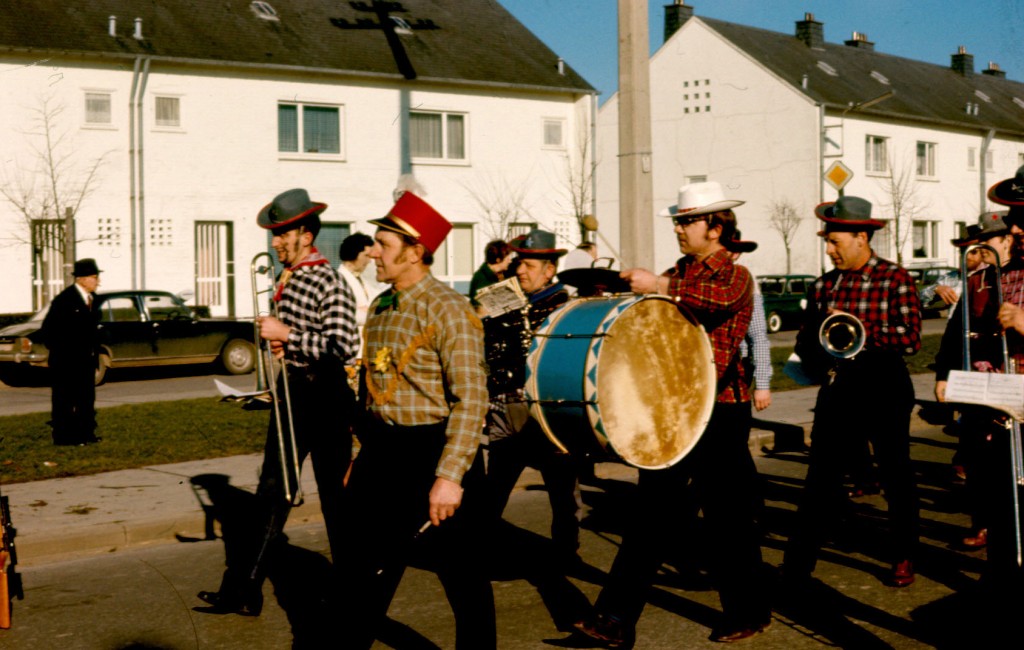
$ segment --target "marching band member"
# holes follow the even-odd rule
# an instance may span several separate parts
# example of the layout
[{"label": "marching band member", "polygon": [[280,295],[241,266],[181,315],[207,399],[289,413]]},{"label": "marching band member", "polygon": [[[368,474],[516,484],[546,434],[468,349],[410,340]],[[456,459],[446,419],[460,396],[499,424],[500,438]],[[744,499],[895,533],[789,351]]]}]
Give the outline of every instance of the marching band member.
[{"label": "marching band member", "polygon": [[574,460],[570,455],[561,453],[546,437],[535,419],[530,416],[524,393],[526,359],[532,335],[548,315],[568,300],[568,292],[562,283],[553,283],[559,259],[567,250],[555,248],[555,234],[541,230],[534,230],[513,250],[518,258],[516,277],[529,302],[524,308],[484,320],[490,403],[487,420],[488,437],[487,473],[492,523],[498,523],[519,477],[526,466],[536,467],[541,472],[552,509],[551,539],[554,546],[554,563],[562,569],[571,569],[578,561],[580,505]]},{"label": "marching band member", "polygon": [[762,505],[756,469],[748,447],[751,413],[749,389],[737,352],[752,317],[753,280],[747,268],[734,264],[723,243],[732,240],[737,223],[732,209],[744,202],[726,199],[719,183],[693,183],[680,188],[678,204],[659,213],[672,219],[682,258],[662,276],[641,268],[622,271],[633,292],[666,294],[691,311],[709,333],[718,379],[717,399],[708,426],[692,451],[672,468],[640,471],[635,506],[606,584],[597,601],[594,616],[575,625],[581,633],[606,647],[631,647],[650,584],[666,552],[673,522],[668,514],[682,502],[693,501],[703,510],[710,552],[710,567],[720,595],[724,615],[709,637],[717,642],[734,642],[756,635],[767,628],[771,620],[765,587],[757,515]]},{"label": "marching band member", "polygon": [[[871,234],[886,223],[871,218],[871,203],[861,198],[843,195],[837,201],[819,205],[814,211],[825,227],[818,234],[826,240],[826,251],[836,268],[817,279],[811,289],[795,348],[809,374],[822,380],[816,403],[808,472],[798,509],[795,530],[784,550],[783,578],[796,589],[808,583],[829,527],[838,519],[845,501],[843,482],[849,446],[867,433],[872,444],[888,504],[890,532],[887,548],[891,569],[883,581],[890,586],[903,587],[912,584],[915,577],[913,562],[918,542],[918,500],[910,461],[909,428],[914,399],[913,386],[902,356],[916,353],[920,347],[921,309],[914,282],[906,270],[875,255],[870,246]],[[835,360],[819,344],[819,327],[827,316],[842,311],[858,317],[866,330],[864,350],[851,359]]]},{"label": "marching band member", "polygon": [[[354,294],[344,286],[329,262],[313,245],[321,224],[319,216],[327,204],[312,202],[304,189],[292,189],[276,196],[258,215],[257,224],[273,233],[271,244],[284,267],[274,297],[280,318],[265,316],[259,318],[259,334],[285,362],[299,466],[310,454],[333,558],[338,558],[341,524],[339,504],[342,495],[344,470],[349,464],[352,444],[348,431],[354,408],[354,396],[346,381],[345,364],[356,356],[359,344]],[[198,597],[211,605],[198,611],[259,616],[263,603],[262,588],[270,559],[277,546],[292,504],[285,500],[276,419],[271,417],[257,492],[261,505],[259,529],[263,539],[248,541],[237,553],[226,547],[227,565],[219,591],[200,591]]]},{"label": "marching band member", "polygon": [[386,612],[415,546],[424,548],[432,556],[456,619],[456,649],[485,650],[496,646],[493,592],[482,562],[483,457],[478,451],[487,405],[482,326],[467,300],[430,274],[433,255],[451,229],[451,223],[415,194],[405,191],[385,217],[370,222],[377,226],[372,254],[379,280],[392,286],[374,300],[368,317],[360,399],[366,409],[356,431],[362,447],[352,466],[345,499],[347,533],[337,566],[343,597],[339,614],[340,648],[369,648],[385,620]]}]

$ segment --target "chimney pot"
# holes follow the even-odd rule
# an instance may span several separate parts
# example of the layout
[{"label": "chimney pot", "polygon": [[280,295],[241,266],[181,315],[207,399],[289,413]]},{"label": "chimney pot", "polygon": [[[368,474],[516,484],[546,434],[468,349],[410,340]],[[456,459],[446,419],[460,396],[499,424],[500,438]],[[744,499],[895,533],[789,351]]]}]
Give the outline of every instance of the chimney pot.
[{"label": "chimney pot", "polygon": [[142,18],[136,17],[134,20],[135,32],[134,30],[133,38],[137,40],[143,40],[142,29]]},{"label": "chimney pot", "polygon": [[116,21],[117,19],[115,15],[110,15],[108,19],[108,34],[112,37],[116,37]]},{"label": "chimney pot", "polygon": [[982,73],[983,74],[999,78],[1006,78],[1006,72],[996,63],[990,61],[987,69],[983,70]]},{"label": "chimney pot", "polygon": [[869,41],[868,37],[865,33],[854,31],[850,40],[844,41],[844,44],[848,46],[870,51],[874,51],[874,43]]}]

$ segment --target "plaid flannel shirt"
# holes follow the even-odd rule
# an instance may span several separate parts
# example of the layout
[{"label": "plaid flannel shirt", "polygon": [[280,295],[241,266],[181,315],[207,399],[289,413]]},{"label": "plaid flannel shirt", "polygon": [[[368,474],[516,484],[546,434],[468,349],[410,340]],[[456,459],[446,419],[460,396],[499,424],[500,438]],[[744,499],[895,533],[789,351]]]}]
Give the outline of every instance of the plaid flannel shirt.
[{"label": "plaid flannel shirt", "polygon": [[350,363],[358,353],[359,337],[356,321],[356,302],[353,292],[341,282],[335,270],[314,248],[313,253],[292,268],[292,272],[282,288],[277,306],[280,321],[292,328],[286,344],[285,358],[291,366],[303,368],[328,355],[337,356],[343,363]]},{"label": "plaid flannel shirt", "polygon": [[731,403],[750,401],[749,389],[744,379],[738,351],[740,344],[747,332],[753,312],[753,283],[751,274],[745,267],[733,264],[730,253],[723,248],[700,261],[690,255],[682,258],[666,274],[669,278],[668,295],[681,304],[691,309],[708,334],[712,346],[719,383],[717,401]]},{"label": "plaid flannel shirt", "polygon": [[[372,304],[366,325],[366,382],[373,382],[376,392],[385,393],[393,386],[386,404],[376,404],[371,393],[366,395],[368,411],[382,421],[401,426],[436,424],[447,419],[446,444],[435,472],[436,476],[459,482],[472,463],[481,440],[488,401],[485,370],[482,326],[464,297],[428,274],[413,286],[398,293],[398,306],[382,307],[380,295]],[[433,334],[418,346],[414,341],[427,333]],[[407,356],[400,377],[394,372]],[[393,290],[381,295],[393,296]]]},{"label": "plaid flannel shirt", "polygon": [[814,323],[821,324],[831,308],[849,313],[861,319],[866,331],[865,350],[876,350],[894,352],[903,355],[912,355],[920,349],[921,307],[914,281],[906,270],[896,264],[872,255],[865,265],[859,269],[851,271],[832,270],[817,279],[810,291],[807,309],[815,311],[797,336],[797,353],[806,346],[819,349],[817,326],[810,328]]}]

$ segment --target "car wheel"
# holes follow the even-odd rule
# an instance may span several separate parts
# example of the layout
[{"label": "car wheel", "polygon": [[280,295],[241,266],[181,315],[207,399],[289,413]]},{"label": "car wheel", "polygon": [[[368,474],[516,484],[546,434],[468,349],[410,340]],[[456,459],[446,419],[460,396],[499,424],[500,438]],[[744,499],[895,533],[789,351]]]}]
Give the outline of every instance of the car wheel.
[{"label": "car wheel", "polygon": [[767,330],[771,333],[776,333],[782,329],[782,317],[776,312],[771,312],[767,318]]},{"label": "car wheel", "polygon": [[95,374],[94,384],[97,386],[101,385],[105,380],[110,364],[110,357],[106,354],[100,354],[97,358],[97,366]]},{"label": "car wheel", "polygon": [[245,374],[251,372],[255,365],[255,348],[252,342],[242,339],[231,339],[226,343],[221,352],[220,357],[220,364],[225,371],[230,374]]}]

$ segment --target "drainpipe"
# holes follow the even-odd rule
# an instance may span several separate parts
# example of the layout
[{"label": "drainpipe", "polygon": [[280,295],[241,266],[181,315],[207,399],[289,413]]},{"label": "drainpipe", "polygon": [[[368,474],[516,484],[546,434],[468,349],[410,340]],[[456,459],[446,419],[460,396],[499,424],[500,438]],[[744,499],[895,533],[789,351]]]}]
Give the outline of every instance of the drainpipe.
[{"label": "drainpipe", "polygon": [[145,253],[146,249],[145,240],[146,233],[145,220],[144,175],[144,127],[143,123],[144,115],[144,99],[150,66],[150,58],[145,58],[139,88],[135,99],[138,125],[137,140],[138,144],[136,154],[138,170],[138,180],[137,201],[138,205],[139,283],[139,288],[144,290],[146,286],[146,266]]},{"label": "drainpipe", "polygon": [[597,92],[591,92],[591,99],[590,122],[590,130],[591,134],[590,141],[590,150],[591,158],[590,162],[591,168],[591,214],[597,217],[596,203],[596,191],[597,187],[596,178],[596,169],[597,165],[596,158],[596,136],[597,132],[596,119],[596,114],[598,106]]},{"label": "drainpipe", "polygon": [[[825,166],[824,162],[825,136],[825,109],[824,104],[818,103],[819,123],[818,156],[819,166],[819,172],[818,177],[819,181],[817,206],[824,202],[824,172]],[[823,241],[820,237],[815,237],[819,242],[818,250],[820,275],[824,275],[825,271],[825,246]],[[841,126],[845,130],[845,123]],[[845,131],[843,136],[845,145]]]},{"label": "drainpipe", "polygon": [[986,177],[986,163],[987,153],[995,134],[995,130],[989,130],[983,138],[980,155],[979,165],[980,179],[979,177],[980,187],[980,198],[978,212],[979,214],[986,210],[987,202],[987,195],[988,183]]},{"label": "drainpipe", "polygon": [[136,155],[135,144],[135,100],[139,78],[141,62],[141,58],[136,58],[134,63],[131,89],[129,100],[129,162],[130,216],[130,259],[131,289],[137,290],[137,239],[138,235],[136,225],[136,176],[135,159]]},{"label": "drainpipe", "polygon": [[410,91],[407,85],[404,85],[399,89],[400,111],[399,119],[400,123],[400,175],[412,174],[410,146],[410,127],[409,123],[410,115]]}]

